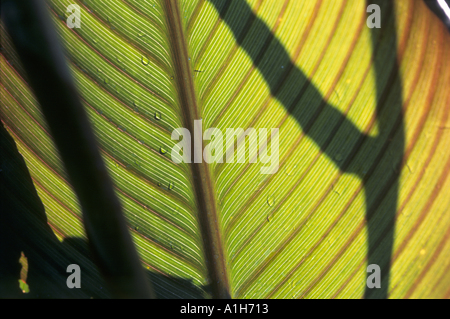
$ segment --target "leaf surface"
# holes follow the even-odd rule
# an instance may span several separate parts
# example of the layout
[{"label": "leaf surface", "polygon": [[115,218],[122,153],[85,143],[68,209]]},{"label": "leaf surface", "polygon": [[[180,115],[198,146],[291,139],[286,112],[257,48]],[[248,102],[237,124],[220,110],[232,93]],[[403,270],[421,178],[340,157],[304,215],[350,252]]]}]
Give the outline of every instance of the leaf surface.
[{"label": "leaf surface", "polygon": [[[99,145],[121,201],[136,246],[159,298],[204,298],[228,295],[234,298],[273,298],[448,297],[450,284],[449,234],[450,104],[450,64],[450,36],[421,1],[380,2],[382,28],[368,29],[365,1],[218,1],[178,1],[96,0],[76,1],[81,10],[81,28],[68,29],[66,8],[74,0],[50,0],[50,13],[66,50],[68,62],[98,138]],[[93,264],[85,254],[64,242],[85,237],[80,209],[40,111],[8,39],[2,33],[1,78],[2,120],[25,160],[54,234],[60,239],[65,254],[85,266],[90,287],[85,296],[106,297]],[[256,129],[258,138],[245,139],[246,149],[256,146],[259,152],[253,164],[250,152],[233,154],[234,164],[225,159],[237,147],[224,138],[223,163],[176,163],[170,154],[177,142],[170,137],[176,128],[194,128],[193,120],[202,119],[203,130],[217,127],[225,136],[228,128]],[[275,153],[273,128],[279,128],[279,168],[275,174],[262,174],[261,152]],[[379,264],[382,270],[382,290],[366,288],[367,264]],[[62,257],[50,271],[68,262]],[[52,246],[42,241],[43,249],[49,251]],[[270,134],[263,136],[264,127]]]}]

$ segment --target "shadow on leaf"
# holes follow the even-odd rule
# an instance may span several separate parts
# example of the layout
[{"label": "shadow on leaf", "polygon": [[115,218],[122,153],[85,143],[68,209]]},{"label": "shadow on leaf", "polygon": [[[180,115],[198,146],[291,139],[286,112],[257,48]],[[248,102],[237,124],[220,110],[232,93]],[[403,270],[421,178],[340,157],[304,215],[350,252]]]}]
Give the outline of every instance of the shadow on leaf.
[{"label": "shadow on leaf", "polygon": [[[111,298],[91,257],[88,245],[85,239],[74,237],[65,238],[62,242],[57,238],[48,223],[43,205],[37,193],[24,160],[18,150],[14,141],[3,125],[0,126],[1,140],[0,150],[1,158],[0,187],[1,192],[0,231],[0,298]],[[148,270],[147,275],[151,281],[157,298],[203,298],[208,288],[202,289],[194,285],[188,280],[164,275]],[[80,266],[81,272],[81,289],[69,289],[66,284],[67,279],[70,274],[65,271],[70,264],[76,264]],[[22,266],[19,262],[22,252],[28,260],[27,283],[31,292],[23,295],[18,283]]]},{"label": "shadow on leaf", "polygon": [[[400,167],[402,161],[405,141],[402,108],[402,92],[397,63],[394,5],[389,1],[366,1],[379,4],[382,9],[382,28],[371,30],[374,60],[373,65],[376,76],[376,91],[377,97],[376,118],[379,128],[379,136],[372,137],[359,130],[345,115],[328,103],[300,69],[293,64],[287,51],[265,23],[254,14],[246,2],[242,0],[230,1],[208,0],[214,5],[233,34],[240,47],[245,50],[269,86],[271,93],[297,121],[304,131],[336,165],[342,172],[358,175],[364,185],[368,234],[368,250],[367,263],[380,265],[382,272],[382,288],[375,290],[366,289],[365,298],[387,298],[388,292],[396,212],[397,208]],[[19,288],[18,281],[21,267],[18,261],[23,251],[28,260],[28,283],[31,291],[25,297],[36,298],[109,298],[108,294],[90,257],[86,242],[78,238],[66,238],[62,243],[57,239],[47,222],[44,208],[35,189],[26,165],[13,140],[2,125],[1,130],[1,170],[0,176],[1,190],[0,235],[0,298],[20,298],[24,296]],[[206,292],[186,280],[147,271],[158,298],[202,298]],[[68,289],[66,285],[67,276],[66,267],[73,263],[80,265],[82,272],[82,289]],[[287,80],[298,85],[298,89],[285,94],[280,94],[283,84]],[[342,160],[335,160],[335,146],[344,147],[347,151]],[[255,46],[253,41],[245,41],[252,29],[253,35],[263,45]],[[357,163],[362,161],[371,163],[370,169],[363,172]],[[395,149],[386,161],[388,147]],[[286,65],[284,72],[279,72],[279,64]],[[380,50],[381,46],[387,44],[389,49]],[[303,99],[308,91],[308,101]],[[308,111],[315,108],[314,115]],[[383,209],[378,209],[383,202]]]}]

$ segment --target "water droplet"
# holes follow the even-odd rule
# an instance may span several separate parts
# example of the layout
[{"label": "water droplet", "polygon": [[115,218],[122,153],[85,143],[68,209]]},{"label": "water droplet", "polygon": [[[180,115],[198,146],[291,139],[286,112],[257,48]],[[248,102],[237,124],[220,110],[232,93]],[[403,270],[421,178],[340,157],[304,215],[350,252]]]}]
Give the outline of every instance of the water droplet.
[{"label": "water droplet", "polygon": [[141,31],[138,32],[138,37],[141,37],[145,35],[145,33]]},{"label": "water droplet", "polygon": [[157,111],[155,113],[155,119],[160,120],[161,120],[161,113]]},{"label": "water droplet", "polygon": [[272,215],[267,215],[267,221],[270,222],[272,217]]},{"label": "water droplet", "polygon": [[339,162],[342,161],[343,157],[342,154],[338,153],[340,154],[338,154],[335,156],[335,160]]},{"label": "water droplet", "polygon": [[162,147],[160,147],[160,150],[161,154],[165,154],[166,152],[166,150]]},{"label": "water droplet", "polygon": [[268,205],[272,207],[274,205],[274,201],[275,202],[273,197],[271,196],[270,195],[267,199],[267,201]]},{"label": "water droplet", "polygon": [[116,58],[119,63],[123,62],[123,60],[119,57]]},{"label": "water droplet", "polygon": [[143,56],[142,55],[141,60],[144,65],[148,65],[149,63],[149,59],[147,57]]},{"label": "water droplet", "polygon": [[113,26],[111,26],[111,30],[115,30],[115,27]]},{"label": "water droplet", "polygon": [[104,81],[105,84],[109,84],[110,83],[109,79],[105,78]]},{"label": "water droplet", "polygon": [[95,39],[93,41],[95,44],[99,42],[97,41],[99,40]]},{"label": "water droplet", "polygon": [[138,229],[139,231],[139,227],[135,227],[136,232]]},{"label": "water droplet", "polygon": [[169,184],[169,190],[172,190],[174,188],[174,184],[175,183],[171,182]]},{"label": "water droplet", "polygon": [[285,172],[287,176],[293,176],[296,169],[297,169],[297,165],[296,165],[286,168]]},{"label": "water droplet", "polygon": [[189,56],[188,60],[190,61],[191,59]]},{"label": "water droplet", "polygon": [[159,186],[161,186],[161,183],[159,182],[156,184]]},{"label": "water droplet", "polygon": [[174,76],[171,76],[170,79],[173,80],[174,78]]}]

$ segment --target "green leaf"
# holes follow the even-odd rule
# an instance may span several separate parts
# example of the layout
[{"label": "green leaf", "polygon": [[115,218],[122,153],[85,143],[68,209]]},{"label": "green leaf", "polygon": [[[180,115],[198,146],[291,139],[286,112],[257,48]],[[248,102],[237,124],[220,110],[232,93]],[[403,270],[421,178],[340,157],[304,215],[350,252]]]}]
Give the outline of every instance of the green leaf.
[{"label": "green leaf", "polygon": [[[74,0],[49,0],[50,13],[65,48],[71,70],[96,133],[103,157],[112,177],[140,257],[159,298],[361,298],[440,298],[449,296],[450,278],[450,241],[449,188],[450,147],[449,91],[450,79],[450,35],[421,1],[377,2],[381,8],[381,29],[367,27],[367,1],[295,1],[193,0],[177,1],[97,0],[75,1],[81,8],[81,28],[68,29],[66,9]],[[23,156],[49,223],[27,213],[23,215],[35,229],[27,234],[27,227],[16,226],[26,244],[16,246],[30,259],[36,258],[37,275],[33,275],[31,262],[27,281],[31,296],[54,296],[109,297],[88,254],[80,209],[43,118],[13,48],[2,30],[1,81],[1,119]],[[261,155],[252,163],[248,151],[242,164],[238,153],[234,154],[235,163],[228,163],[225,156],[233,151],[232,144],[224,140],[224,163],[178,163],[171,155],[177,141],[170,138],[176,128],[188,128],[194,137],[194,120],[201,119],[204,130],[215,127],[225,134],[228,128],[256,129],[261,140],[263,129],[279,128],[279,168],[275,174],[262,174]],[[71,291],[65,287],[65,269],[69,263],[80,263],[85,285],[81,291]],[[368,264],[378,264],[382,271],[381,289],[367,289]],[[274,135],[269,133],[269,143],[258,146],[258,151],[274,155]],[[19,195],[11,191],[15,205],[21,206]],[[256,139],[246,139],[246,148],[256,144]],[[51,237],[40,237],[51,226]],[[24,204],[32,212],[38,203]]]}]

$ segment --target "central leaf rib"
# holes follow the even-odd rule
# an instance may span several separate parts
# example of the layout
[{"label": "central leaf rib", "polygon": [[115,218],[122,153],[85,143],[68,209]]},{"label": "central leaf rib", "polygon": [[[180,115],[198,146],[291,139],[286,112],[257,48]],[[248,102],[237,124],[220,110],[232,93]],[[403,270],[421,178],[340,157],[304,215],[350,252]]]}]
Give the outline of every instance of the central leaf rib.
[{"label": "central leaf rib", "polygon": [[[220,232],[216,202],[213,190],[213,184],[207,163],[203,161],[200,163],[191,163],[191,167],[194,178],[193,184],[195,189],[195,193],[204,248],[207,269],[213,298],[230,298],[230,291],[228,278]],[[194,143],[193,138],[194,134],[194,120],[201,119],[198,108],[194,88],[193,78],[188,59],[188,53],[182,25],[181,16],[177,0],[165,0],[165,9],[167,13],[167,18],[173,62],[175,67],[176,83],[182,109],[185,127],[191,132],[191,154],[194,154],[193,149]]]}]

